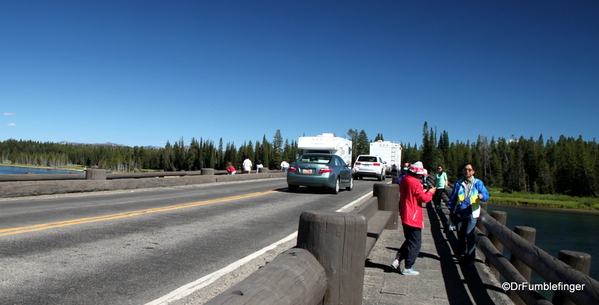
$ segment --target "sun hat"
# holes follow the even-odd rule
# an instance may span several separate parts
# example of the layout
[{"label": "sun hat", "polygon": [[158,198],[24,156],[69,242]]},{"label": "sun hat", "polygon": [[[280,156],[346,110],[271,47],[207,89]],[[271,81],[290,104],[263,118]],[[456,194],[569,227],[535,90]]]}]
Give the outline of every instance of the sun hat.
[{"label": "sun hat", "polygon": [[411,172],[418,175],[427,175],[427,173],[428,173],[426,169],[424,169],[422,162],[419,161],[412,164],[409,169],[410,171]]}]

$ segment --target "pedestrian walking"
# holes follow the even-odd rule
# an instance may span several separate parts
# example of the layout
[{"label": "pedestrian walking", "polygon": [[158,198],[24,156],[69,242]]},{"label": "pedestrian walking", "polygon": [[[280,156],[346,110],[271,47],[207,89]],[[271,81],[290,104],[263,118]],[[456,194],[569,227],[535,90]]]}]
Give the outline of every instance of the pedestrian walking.
[{"label": "pedestrian walking", "polygon": [[442,195],[445,190],[445,187],[449,185],[449,181],[447,177],[447,175],[444,171],[442,166],[440,165],[438,166],[437,167],[437,173],[435,174],[436,182],[435,187],[436,185],[436,192],[434,193],[433,200],[434,205],[437,210],[441,210],[441,205]]},{"label": "pedestrian walking", "polygon": [[250,172],[251,174],[252,164],[252,163],[248,156],[246,157],[242,164],[244,172],[249,174]]},{"label": "pedestrian walking", "polygon": [[484,202],[488,200],[489,194],[482,181],[474,177],[475,171],[475,166],[471,163],[467,163],[461,167],[463,177],[456,182],[449,200],[447,206],[450,212],[450,217],[456,226],[458,238],[458,258],[459,262],[469,266],[473,266],[475,262],[475,257],[476,243],[474,229],[480,214],[480,205],[479,200]]}]

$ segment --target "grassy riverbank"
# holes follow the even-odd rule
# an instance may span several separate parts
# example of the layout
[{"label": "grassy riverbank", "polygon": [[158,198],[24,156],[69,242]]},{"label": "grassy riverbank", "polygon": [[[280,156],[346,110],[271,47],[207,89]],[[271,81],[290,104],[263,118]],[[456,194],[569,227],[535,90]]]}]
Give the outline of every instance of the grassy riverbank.
[{"label": "grassy riverbank", "polygon": [[520,205],[541,207],[573,209],[590,210],[599,210],[599,198],[585,197],[576,197],[564,195],[552,195],[532,194],[517,192],[507,193],[509,192],[503,192],[498,188],[489,188],[490,196],[489,203],[516,206]]},{"label": "grassy riverbank", "polygon": [[[0,163],[0,166],[7,166],[20,167],[33,168],[54,169],[58,170],[77,171],[83,171],[87,168],[86,167],[82,165],[72,165],[61,167],[42,166],[38,165],[26,165],[22,164],[4,163]],[[142,169],[139,171],[144,172],[156,172],[159,170],[147,169]],[[111,172],[115,172],[117,171],[113,171]]]},{"label": "grassy riverbank", "polygon": [[61,167],[42,166],[38,165],[26,165],[22,164],[4,163],[0,163],[0,166],[24,167],[31,168],[36,168],[51,169],[62,170],[83,171],[85,167],[81,165],[72,165]]}]

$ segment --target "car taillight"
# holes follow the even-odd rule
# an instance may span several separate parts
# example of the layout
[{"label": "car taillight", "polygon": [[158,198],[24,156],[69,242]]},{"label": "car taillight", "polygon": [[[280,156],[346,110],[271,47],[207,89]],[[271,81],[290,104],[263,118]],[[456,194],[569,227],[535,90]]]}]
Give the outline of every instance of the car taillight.
[{"label": "car taillight", "polygon": [[297,171],[297,168],[292,166],[291,165],[288,169],[288,171],[295,172]]},{"label": "car taillight", "polygon": [[323,168],[319,170],[319,173],[324,173],[333,172],[333,169],[331,168],[326,167],[328,168]]},{"label": "car taillight", "polygon": [[380,166],[382,164],[380,163],[375,163],[372,165],[376,166]]},{"label": "car taillight", "polygon": [[355,162],[355,165],[361,165],[361,162]]}]

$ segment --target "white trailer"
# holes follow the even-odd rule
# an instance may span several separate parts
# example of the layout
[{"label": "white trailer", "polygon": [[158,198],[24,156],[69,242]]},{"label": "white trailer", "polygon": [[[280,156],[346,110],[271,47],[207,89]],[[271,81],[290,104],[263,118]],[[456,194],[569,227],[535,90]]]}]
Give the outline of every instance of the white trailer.
[{"label": "white trailer", "polygon": [[298,142],[298,149],[302,151],[302,153],[320,153],[335,154],[341,157],[347,164],[351,166],[352,150],[352,141],[341,137],[337,137],[332,133],[325,133],[312,137],[299,137]]},{"label": "white trailer", "polygon": [[389,175],[391,170],[394,166],[399,170],[401,163],[401,154],[402,148],[400,143],[394,143],[387,141],[378,140],[378,141],[370,143],[370,155],[378,156],[382,158],[386,165],[386,171]]}]

